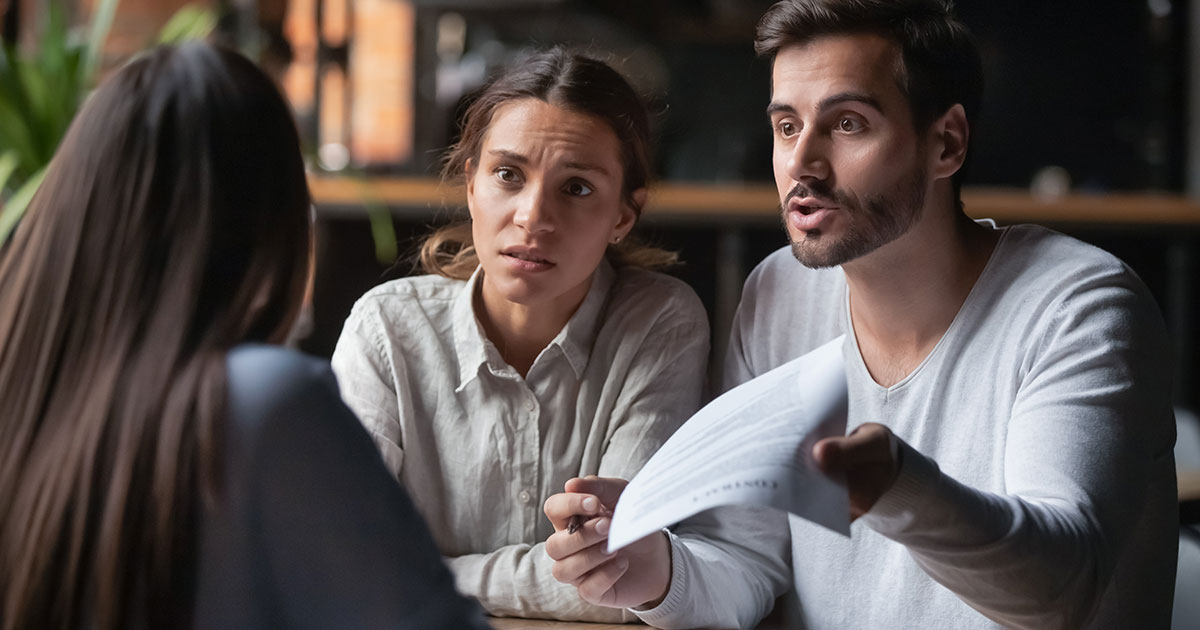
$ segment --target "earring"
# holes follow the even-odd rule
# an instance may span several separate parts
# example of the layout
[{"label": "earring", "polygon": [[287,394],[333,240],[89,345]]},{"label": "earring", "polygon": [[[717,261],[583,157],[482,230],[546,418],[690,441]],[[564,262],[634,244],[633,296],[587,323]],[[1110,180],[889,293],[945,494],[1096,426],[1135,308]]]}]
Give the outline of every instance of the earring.
[{"label": "earring", "polygon": [[613,238],[612,242],[614,245],[619,243],[621,241],[622,237],[619,235]]}]

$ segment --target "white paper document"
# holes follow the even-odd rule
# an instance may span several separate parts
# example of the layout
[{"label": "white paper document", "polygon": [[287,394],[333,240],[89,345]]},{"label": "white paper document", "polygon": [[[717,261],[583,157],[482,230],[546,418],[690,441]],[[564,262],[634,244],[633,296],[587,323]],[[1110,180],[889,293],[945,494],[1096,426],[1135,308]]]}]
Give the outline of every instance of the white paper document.
[{"label": "white paper document", "polygon": [[795,514],[844,535],[849,535],[849,500],[845,485],[821,473],[812,457],[812,446],[823,437],[845,435],[848,396],[842,350],[842,336],[807,354],[726,392],[692,416],[662,447],[627,486],[619,500],[611,522],[608,547],[612,552],[656,531],[709,508],[734,504],[766,505]]}]

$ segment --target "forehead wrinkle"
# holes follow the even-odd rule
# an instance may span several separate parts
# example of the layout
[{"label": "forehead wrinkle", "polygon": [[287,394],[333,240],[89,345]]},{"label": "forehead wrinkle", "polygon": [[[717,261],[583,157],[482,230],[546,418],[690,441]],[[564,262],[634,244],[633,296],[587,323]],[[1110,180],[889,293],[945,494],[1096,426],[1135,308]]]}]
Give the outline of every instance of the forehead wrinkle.
[{"label": "forehead wrinkle", "polygon": [[573,161],[568,161],[563,164],[564,167],[571,169],[583,171],[590,171],[597,172],[603,175],[611,175],[608,170],[601,165],[583,162]]},{"label": "forehead wrinkle", "polygon": [[[569,160],[562,163],[564,168],[588,172],[596,172],[606,176],[611,176],[612,174],[609,169],[599,164],[574,160]],[[521,153],[509,149],[499,148],[489,149],[487,153],[500,159],[521,164],[528,164],[532,162],[530,158]]]},{"label": "forehead wrinkle", "polygon": [[525,163],[530,162],[529,158],[522,154],[508,149],[489,149],[487,153],[494,156],[514,162]]}]

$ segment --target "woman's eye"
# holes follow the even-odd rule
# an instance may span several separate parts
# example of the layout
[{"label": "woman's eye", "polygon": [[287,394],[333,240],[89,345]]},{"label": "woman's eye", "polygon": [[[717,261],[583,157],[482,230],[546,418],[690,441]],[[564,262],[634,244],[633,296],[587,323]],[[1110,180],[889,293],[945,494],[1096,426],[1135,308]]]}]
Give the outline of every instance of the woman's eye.
[{"label": "woman's eye", "polygon": [[517,173],[514,169],[507,167],[497,167],[494,172],[496,177],[503,182],[510,183],[514,183],[519,181],[519,177]]},{"label": "woman's eye", "polygon": [[572,181],[565,186],[564,191],[568,194],[574,196],[586,196],[591,194],[594,190],[587,184],[580,181]]}]

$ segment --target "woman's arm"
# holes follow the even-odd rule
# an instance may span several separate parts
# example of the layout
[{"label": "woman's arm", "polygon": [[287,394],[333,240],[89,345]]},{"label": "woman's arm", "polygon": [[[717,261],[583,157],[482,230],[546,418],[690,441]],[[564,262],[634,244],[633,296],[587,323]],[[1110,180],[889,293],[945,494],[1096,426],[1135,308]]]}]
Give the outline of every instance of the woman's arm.
[{"label": "woman's arm", "polygon": [[400,481],[404,455],[397,392],[398,382],[393,362],[389,360],[389,347],[384,341],[378,324],[364,311],[356,307],[346,321],[331,360],[331,366],[336,376],[342,398],[366,429],[374,441],[387,468],[395,480]]},{"label": "woman's arm", "polygon": [[[611,418],[608,445],[600,460],[600,474],[619,473],[631,477],[699,405],[707,363],[708,345],[707,324],[701,315],[691,317],[664,330],[652,331],[639,346]],[[636,617],[628,611],[591,605],[579,598],[575,588],[555,580],[552,573],[553,561],[545,552],[544,543],[509,545],[488,553],[474,554],[445,559],[455,573],[457,588],[466,595],[477,598],[491,614],[537,618],[557,618],[615,623],[636,621]]]}]

